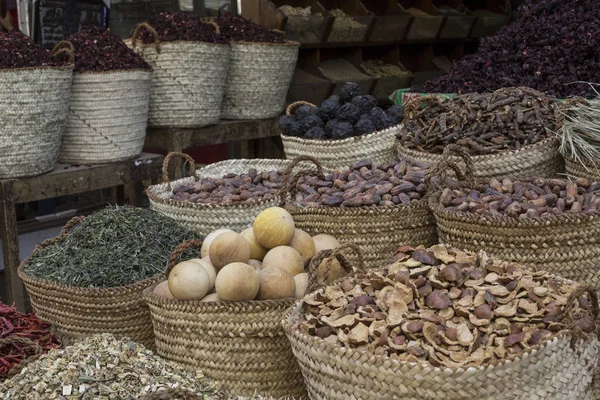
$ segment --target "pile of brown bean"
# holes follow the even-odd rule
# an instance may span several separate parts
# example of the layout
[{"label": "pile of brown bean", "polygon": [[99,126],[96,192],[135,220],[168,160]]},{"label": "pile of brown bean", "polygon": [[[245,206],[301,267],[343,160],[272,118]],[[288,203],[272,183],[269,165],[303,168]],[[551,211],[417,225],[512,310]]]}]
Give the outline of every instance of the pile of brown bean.
[{"label": "pile of brown bean", "polygon": [[273,199],[277,196],[282,185],[283,175],[283,171],[277,171],[259,172],[255,169],[250,169],[247,173],[239,174],[230,173],[220,178],[202,178],[193,184],[179,186],[174,189],[170,199],[187,201],[198,204],[228,205],[239,204],[245,204]]},{"label": "pile of brown bean", "polygon": [[600,183],[591,183],[588,179],[580,178],[573,181],[558,179],[542,179],[538,178],[515,181],[506,178],[501,182],[494,179],[484,186],[474,190],[454,190],[447,188],[442,191],[438,202],[447,209],[453,211],[469,212],[489,216],[508,216],[514,218],[535,218],[566,213],[575,214],[585,212],[594,212],[600,208],[600,195],[596,194],[600,187]]},{"label": "pile of brown bean", "polygon": [[338,207],[383,206],[392,206],[409,203],[420,200],[425,196],[426,188],[424,182],[425,170],[423,164],[404,161],[395,161],[385,164],[368,161],[360,161],[348,169],[329,174],[323,180],[313,176],[301,178],[296,197],[297,205],[311,207],[324,205]]}]

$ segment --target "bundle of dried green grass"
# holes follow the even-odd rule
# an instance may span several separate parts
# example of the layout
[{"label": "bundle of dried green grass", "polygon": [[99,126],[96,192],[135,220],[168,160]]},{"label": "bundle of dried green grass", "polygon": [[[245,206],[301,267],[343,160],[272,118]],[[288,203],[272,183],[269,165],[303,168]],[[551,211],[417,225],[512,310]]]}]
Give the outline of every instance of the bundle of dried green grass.
[{"label": "bundle of dried green grass", "polygon": [[588,101],[582,100],[564,110],[564,121],[559,131],[561,138],[561,145],[560,150],[564,157],[574,160],[584,165],[592,163],[600,163],[600,100]]}]

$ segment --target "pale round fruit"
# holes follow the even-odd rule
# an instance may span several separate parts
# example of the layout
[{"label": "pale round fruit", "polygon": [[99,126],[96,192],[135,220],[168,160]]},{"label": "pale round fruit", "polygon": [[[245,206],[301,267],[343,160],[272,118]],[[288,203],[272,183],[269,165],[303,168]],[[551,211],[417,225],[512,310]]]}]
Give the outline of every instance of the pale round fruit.
[{"label": "pale round fruit", "polygon": [[295,276],[294,275],[295,285],[295,297],[298,298],[302,298],[305,296],[308,286],[309,283],[308,278],[308,273],[302,273]]},{"label": "pale round fruit", "polygon": [[214,267],[210,261],[210,257],[204,257],[206,258],[198,259],[193,259],[189,261],[193,261],[199,264],[205,269],[208,274],[210,278],[211,286],[211,291],[213,287],[214,289],[214,285],[217,273],[216,269]]},{"label": "pale round fruit", "polygon": [[294,236],[291,241],[289,245],[300,253],[304,261],[304,265],[308,264],[315,254],[315,246],[314,242],[312,238],[309,234],[302,230],[296,228]]},{"label": "pale round fruit", "polygon": [[269,250],[263,246],[257,241],[253,231],[253,227],[250,227],[240,233],[247,241],[250,246],[250,258],[261,261]]},{"label": "pale round fruit", "polygon": [[200,300],[211,290],[210,278],[206,270],[199,263],[192,261],[185,261],[178,264],[174,267],[169,275],[168,282],[168,286],[171,293],[177,300]]},{"label": "pale round fruit", "polygon": [[220,300],[217,294],[218,293],[213,293],[209,294],[200,300],[202,301],[200,302],[219,302]]},{"label": "pale round fruit", "polygon": [[217,236],[212,242],[209,251],[209,255],[211,263],[217,270],[219,270],[228,264],[236,262],[247,263],[250,258],[250,246],[246,240],[240,234],[233,232],[226,232]]},{"label": "pale round fruit", "polygon": [[209,249],[212,242],[216,237],[222,233],[228,232],[232,232],[232,230],[228,229],[218,229],[208,234],[204,240],[202,245],[201,248],[201,257],[204,258],[208,256],[209,256]]},{"label": "pale round fruit", "polygon": [[279,246],[270,250],[264,258],[263,261],[263,269],[269,267],[278,267],[283,269],[290,273],[293,277],[298,274],[304,272],[304,261],[300,253],[291,247],[287,246]]},{"label": "pale round fruit", "polygon": [[331,250],[341,246],[337,239],[332,236],[324,234],[320,234],[313,237],[313,239],[315,246],[315,255],[324,250]]},{"label": "pale round fruit", "polygon": [[234,262],[223,267],[218,273],[215,285],[217,296],[223,301],[240,301],[253,300],[256,296],[259,290],[259,278],[254,268],[247,264],[239,262]]},{"label": "pale round fruit", "polygon": [[295,290],[296,290],[294,277],[289,272],[277,267],[268,267],[263,269],[258,273],[260,284],[256,300],[270,300],[290,298],[295,297]]},{"label": "pale round fruit", "polygon": [[263,265],[262,262],[257,260],[252,259],[248,261],[248,265],[252,266],[252,267],[258,272],[263,269]]},{"label": "pale round fruit", "polygon": [[[329,258],[325,258],[319,265],[317,271],[317,275],[320,279],[324,279],[327,284],[334,282],[334,281],[343,277],[347,274],[343,268],[338,260],[334,256]],[[327,280],[325,277],[328,271]]]},{"label": "pale round fruit", "polygon": [[175,299],[171,293],[168,286],[168,281],[166,280],[157,285],[152,292],[156,295],[160,297],[168,299],[173,300]]},{"label": "pale round fruit", "polygon": [[281,207],[271,207],[260,212],[254,221],[253,226],[254,235],[259,243],[268,249],[274,248],[278,246],[288,245],[291,241],[295,233],[295,223],[290,213]]}]

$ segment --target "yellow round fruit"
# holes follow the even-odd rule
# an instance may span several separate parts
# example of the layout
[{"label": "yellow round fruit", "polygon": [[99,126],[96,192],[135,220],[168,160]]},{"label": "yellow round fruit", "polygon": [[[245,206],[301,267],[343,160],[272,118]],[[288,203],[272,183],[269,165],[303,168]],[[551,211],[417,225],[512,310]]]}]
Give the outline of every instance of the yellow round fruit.
[{"label": "yellow round fruit", "polygon": [[264,258],[263,261],[263,269],[269,267],[278,267],[283,269],[290,273],[293,276],[304,272],[304,262],[300,253],[291,247],[287,246],[279,246],[270,250]]},{"label": "yellow round fruit", "polygon": [[288,245],[291,241],[295,232],[295,223],[290,213],[281,207],[272,207],[264,210],[258,214],[253,223],[253,232],[259,244],[269,249],[279,246]]},{"label": "yellow round fruit", "polygon": [[223,267],[218,273],[215,285],[217,296],[223,301],[242,301],[253,300],[256,296],[259,290],[259,278],[254,268],[247,264],[239,262],[234,262]]},{"label": "yellow round fruit", "polygon": [[205,258],[205,257],[209,256],[209,249],[212,242],[216,237],[222,233],[228,232],[232,232],[232,230],[228,229],[219,229],[212,232],[206,236],[201,247],[201,258]]},{"label": "yellow round fruit", "polygon": [[332,236],[324,234],[320,234],[313,237],[313,239],[315,246],[315,255],[324,250],[332,250],[341,246],[337,239]]},{"label": "yellow round fruit", "polygon": [[295,276],[294,275],[295,285],[295,297],[298,298],[302,298],[305,296],[308,286],[309,282],[308,277],[308,273],[302,273]]},{"label": "yellow round fruit", "polygon": [[267,253],[268,249],[264,247],[257,241],[253,231],[252,227],[246,229],[240,233],[247,241],[250,246],[250,258],[261,261]]},{"label": "yellow round fruit", "polygon": [[291,241],[289,245],[300,253],[304,261],[304,265],[308,264],[315,254],[315,245],[313,240],[309,234],[302,230],[296,228],[294,236]]},{"label": "yellow round fruit", "polygon": [[240,234],[233,232],[226,232],[217,236],[212,242],[210,246],[209,253],[211,264],[218,270],[219,270],[228,264],[236,262],[247,263],[250,258],[250,246],[246,240]]},{"label": "yellow round fruit", "polygon": [[169,275],[168,282],[168,287],[172,295],[179,300],[199,300],[206,296],[211,287],[210,282],[210,278],[207,272],[199,263],[192,261],[185,261],[178,264],[174,267]]},{"label": "yellow round fruit", "polygon": [[277,267],[268,267],[261,270],[258,274],[260,283],[259,287],[259,291],[256,298],[258,300],[273,300],[278,299],[291,298],[295,296],[295,281],[293,276],[289,272]]},{"label": "yellow round fruit", "polygon": [[168,281],[166,280],[157,285],[152,292],[156,295],[160,297],[168,299],[173,300],[175,299],[171,293],[168,286]]},{"label": "yellow round fruit", "polygon": [[209,294],[202,299],[201,298],[201,302],[219,302],[220,300],[217,294],[218,293],[212,293],[210,294]]},{"label": "yellow round fruit", "polygon": [[261,269],[262,271],[263,266],[262,262],[257,260],[252,259],[248,261],[248,265],[252,266],[258,273]]},{"label": "yellow round fruit", "polygon": [[199,264],[205,269],[208,274],[210,278],[211,286],[211,291],[213,287],[214,289],[214,283],[216,278],[217,272],[216,270],[210,261],[210,257],[204,257],[206,258],[198,259],[193,259],[189,261],[193,261]]}]

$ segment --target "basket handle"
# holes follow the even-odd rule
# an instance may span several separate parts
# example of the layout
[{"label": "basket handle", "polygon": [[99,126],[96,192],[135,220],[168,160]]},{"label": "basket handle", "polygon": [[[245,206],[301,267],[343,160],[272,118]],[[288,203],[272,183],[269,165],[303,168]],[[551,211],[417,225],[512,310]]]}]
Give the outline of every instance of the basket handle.
[{"label": "basket handle", "polygon": [[138,400],[171,400],[176,398],[180,398],[184,400],[199,400],[198,396],[192,392],[188,390],[180,388],[167,388],[169,389],[162,390],[155,392],[146,394],[138,398]]},{"label": "basket handle", "polygon": [[154,37],[154,42],[148,45],[154,45],[157,53],[161,53],[160,42],[160,38],[157,31],[151,25],[146,22],[141,22],[143,23],[138,24],[135,29],[132,35],[132,47],[135,49],[137,45],[137,41],[141,32],[141,29],[144,28],[151,32]]},{"label": "basket handle", "polygon": [[309,106],[310,107],[317,107],[317,106],[309,102],[305,101],[296,101],[288,106],[286,109],[286,115],[291,116],[293,112],[294,109],[300,106],[305,105]]},{"label": "basket handle", "polygon": [[69,40],[64,40],[57,43],[52,50],[51,53],[56,59],[59,55],[63,54],[67,55],[69,64],[73,64],[75,60],[75,50],[74,45]]},{"label": "basket handle", "polygon": [[178,262],[179,257],[181,256],[184,251],[190,248],[197,247],[200,249],[203,243],[203,239],[192,239],[185,241],[178,245],[173,252],[167,264],[165,274],[168,279],[170,273],[175,266]]},{"label": "basket handle", "polygon": [[220,27],[215,21],[214,19],[206,19],[201,21],[209,25],[212,25],[215,29],[216,34],[219,35],[221,34]]},{"label": "basket handle", "polygon": [[197,176],[195,165],[195,161],[192,157],[187,154],[179,152],[170,152],[165,158],[163,162],[162,173],[163,184],[164,183],[168,184],[168,189],[171,190],[171,187],[169,179],[168,169],[171,159],[175,156],[181,157],[185,159],[185,163],[189,165],[190,171],[190,175],[194,177],[196,181],[200,178]]},{"label": "basket handle", "polygon": [[[320,265],[325,259],[332,258],[337,259],[344,270],[349,274],[355,271],[361,272],[365,272],[364,260],[362,252],[356,244],[350,243],[339,246],[332,250],[324,250],[318,253],[311,261],[308,268],[308,280],[309,284],[307,290],[307,294],[319,288],[328,284],[329,278],[329,268],[326,269],[324,276],[321,279],[318,274],[318,269]],[[349,263],[344,255],[349,250],[353,251],[357,255],[358,261],[358,267],[354,268]]]},{"label": "basket handle", "polygon": [[[427,190],[433,190],[431,181],[434,177],[438,177],[438,182],[446,187],[453,188],[473,187],[475,183],[474,172],[474,163],[468,151],[464,148],[456,144],[448,144],[444,150],[441,161],[432,168],[428,169],[425,179]],[[459,156],[465,164],[465,172],[463,173],[458,163],[450,158],[453,156]],[[448,175],[450,170],[455,173],[457,180],[451,180]]]},{"label": "basket handle", "polygon": [[[284,170],[282,182],[282,186],[279,192],[280,204],[283,208],[287,203],[288,194],[294,197],[297,191],[296,189],[299,179],[308,174],[314,174],[313,170],[306,169],[301,171],[294,175],[292,174],[295,167],[302,161],[310,161],[317,167],[317,176],[324,179],[323,168],[320,162],[312,156],[303,155],[295,158],[285,170]],[[288,191],[288,182],[292,182]]]},{"label": "basket handle", "polygon": [[[566,320],[567,329],[571,330],[573,333],[573,338],[570,345],[573,347],[578,339],[581,339],[585,334],[576,323],[573,314],[573,306],[575,301],[581,296],[587,293],[592,304],[592,310],[593,318],[596,324],[600,323],[599,316],[600,318],[600,306],[598,302],[598,295],[595,289],[588,285],[581,285],[571,293],[563,309],[562,313],[558,316],[559,320]],[[599,339],[600,337],[600,327],[596,327],[596,334]]]},{"label": "basket handle", "polygon": [[8,372],[7,376],[9,377],[13,376],[17,374],[25,367],[30,363],[38,359],[43,352],[43,348],[39,344],[35,342],[30,339],[13,334],[7,337],[0,339],[0,348],[14,344],[30,350],[33,352],[33,356],[25,358],[18,363],[13,366]]},{"label": "basket handle", "polygon": [[74,216],[65,224],[57,236],[47,239],[41,242],[34,247],[33,253],[38,253],[41,249],[63,240],[69,236],[71,230],[75,225],[79,224],[85,220],[85,216]]},{"label": "basket handle", "polygon": [[286,35],[284,31],[277,29],[271,29],[271,31],[280,35],[284,40],[286,37]]}]

